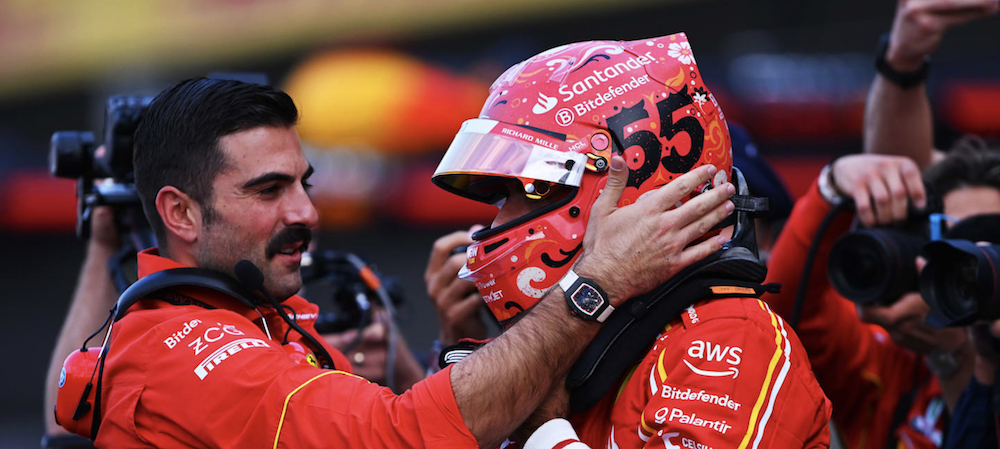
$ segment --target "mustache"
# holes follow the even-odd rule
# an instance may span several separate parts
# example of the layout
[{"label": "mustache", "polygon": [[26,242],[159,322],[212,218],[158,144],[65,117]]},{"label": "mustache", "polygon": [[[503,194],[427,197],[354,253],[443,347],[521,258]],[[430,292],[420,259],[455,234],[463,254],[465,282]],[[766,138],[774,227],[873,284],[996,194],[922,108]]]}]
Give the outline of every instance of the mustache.
[{"label": "mustache", "polygon": [[312,232],[309,228],[301,227],[290,227],[282,230],[270,240],[266,248],[266,256],[269,260],[274,257],[283,246],[302,241],[301,249],[305,250],[311,241],[312,237]]}]

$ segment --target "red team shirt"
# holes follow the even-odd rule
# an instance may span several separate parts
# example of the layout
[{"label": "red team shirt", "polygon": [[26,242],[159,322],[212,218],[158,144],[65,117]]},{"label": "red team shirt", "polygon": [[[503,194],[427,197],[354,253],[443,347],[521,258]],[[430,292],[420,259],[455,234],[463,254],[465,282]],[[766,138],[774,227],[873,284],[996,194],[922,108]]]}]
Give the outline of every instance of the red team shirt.
[{"label": "red team shirt", "polygon": [[[274,340],[270,340],[260,327],[257,313],[225,295],[200,289],[177,289],[180,293],[216,308],[211,310],[197,305],[174,305],[158,300],[139,301],[122,320],[116,323],[103,379],[103,420],[95,444],[99,447],[276,447],[297,448],[320,447],[478,447],[475,439],[463,423],[450,385],[450,368],[436,373],[401,395],[349,373],[349,364],[342,354],[327,346],[338,370],[326,370],[294,361],[280,345],[287,326],[274,310],[261,307]],[[295,309],[299,324],[325,344],[312,327],[319,307],[296,295],[283,302]],[[139,276],[183,265],[158,256],[155,249],[139,253]],[[288,338],[308,346],[294,330]]]},{"label": "red team shirt", "polygon": [[627,375],[617,390],[611,392],[585,413],[570,417],[583,442],[594,448],[718,448],[754,448],[829,447],[830,404],[815,380],[804,350],[792,331],[765,303],[755,298],[726,298],[698,302],[667,326],[642,360]]},{"label": "red team shirt", "polygon": [[[919,355],[894,343],[883,328],[862,322],[853,303],[837,294],[829,284],[826,274],[827,259],[834,240],[849,229],[852,216],[846,213],[834,220],[824,239],[814,263],[797,333],[809,355],[809,359],[824,390],[834,401],[833,420],[847,448],[886,448],[890,437],[898,441],[894,446],[900,448],[935,448],[941,446],[947,417],[939,383],[924,365]],[[796,205],[772,252],[768,281],[783,283],[782,293],[764,297],[774,311],[786,316],[791,314],[795,294],[806,259],[808,248],[823,218],[831,208],[822,197],[815,183]],[[892,427],[898,408],[902,408],[899,423]],[[908,395],[912,396],[911,406],[907,407],[903,400]]]}]

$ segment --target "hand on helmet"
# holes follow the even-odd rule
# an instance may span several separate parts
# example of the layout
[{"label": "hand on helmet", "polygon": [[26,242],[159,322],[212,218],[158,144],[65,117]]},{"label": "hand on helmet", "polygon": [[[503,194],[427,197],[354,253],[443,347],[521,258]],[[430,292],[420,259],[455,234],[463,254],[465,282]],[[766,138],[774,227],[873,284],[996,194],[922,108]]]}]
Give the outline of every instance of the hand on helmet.
[{"label": "hand on helmet", "polygon": [[867,154],[847,156],[837,159],[831,168],[835,185],[847,196],[854,200],[858,217],[865,226],[871,226],[902,221],[906,219],[908,202],[911,199],[917,208],[925,207],[926,197],[920,171],[914,161],[906,157]]},{"label": "hand on helmet", "polygon": [[699,167],[642,197],[629,206],[617,207],[628,177],[624,159],[614,155],[606,187],[592,207],[581,257],[574,269],[581,276],[591,277],[601,285],[615,307],[629,298],[648,292],[684,268],[719,250],[725,242],[723,238],[716,236],[691,246],[687,246],[702,237],[714,226],[727,217],[734,209],[733,203],[727,200],[735,193],[735,186],[725,183],[702,194],[675,208],[676,204],[696,189],[713,179],[717,169],[710,165]]},{"label": "hand on helmet", "polygon": [[486,328],[478,313],[484,303],[473,282],[459,279],[457,275],[466,262],[465,251],[453,255],[455,249],[472,243],[471,234],[482,227],[478,225],[467,231],[457,231],[437,239],[433,246],[424,277],[427,288],[427,294],[431,298],[440,322],[441,332],[439,339],[444,345],[452,345],[462,338],[483,339],[486,335]]},{"label": "hand on helmet", "polygon": [[939,45],[944,33],[948,28],[996,13],[998,9],[998,0],[899,0],[896,16],[893,24],[887,58],[894,69],[902,71],[913,71],[918,69],[926,57],[935,51]]}]

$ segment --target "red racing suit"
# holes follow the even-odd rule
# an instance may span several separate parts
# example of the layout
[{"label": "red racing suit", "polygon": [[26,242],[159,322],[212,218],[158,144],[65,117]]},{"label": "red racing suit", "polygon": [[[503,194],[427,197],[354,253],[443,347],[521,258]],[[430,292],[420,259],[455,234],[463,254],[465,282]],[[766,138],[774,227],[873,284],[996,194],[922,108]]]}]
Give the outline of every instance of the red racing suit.
[{"label": "red racing suit", "polygon": [[[814,378],[804,350],[791,329],[758,298],[717,298],[698,302],[667,326],[640,362],[622,380],[618,389],[610,392],[595,406],[583,413],[569,417],[583,442],[594,448],[774,448],[829,447],[830,404]],[[718,292],[737,287],[720,286],[712,289]]]},{"label": "red racing suit", "polygon": [[[852,217],[850,213],[843,213],[831,223],[814,261],[797,331],[821,386],[834,401],[833,421],[846,447],[851,449],[888,448],[890,437],[897,442],[890,447],[909,448],[934,448],[941,447],[947,414],[939,383],[922,362],[919,355],[894,343],[883,328],[862,322],[853,303],[839,295],[828,283],[827,260],[834,240],[849,229]],[[772,252],[767,282],[781,282],[782,294],[764,296],[771,309],[783,316],[790,316],[809,247],[824,217],[831,209],[814,183],[796,205]]]},{"label": "red racing suit", "polygon": [[[349,364],[342,354],[326,346],[339,370],[326,370],[294,361],[280,345],[288,327],[273,309],[260,307],[274,340],[269,339],[260,326],[258,313],[223,294],[191,288],[170,293],[190,306],[149,299],[140,301],[115,325],[103,377],[102,398],[103,419],[95,443],[96,447],[277,447],[298,448],[321,447],[478,447],[475,439],[463,423],[450,384],[450,368],[431,376],[400,395],[349,373]],[[296,295],[283,302],[294,309],[299,324],[325,344],[312,327],[319,307]],[[158,256],[155,249],[139,253],[139,277],[182,265]],[[294,330],[288,338],[309,347]]]}]

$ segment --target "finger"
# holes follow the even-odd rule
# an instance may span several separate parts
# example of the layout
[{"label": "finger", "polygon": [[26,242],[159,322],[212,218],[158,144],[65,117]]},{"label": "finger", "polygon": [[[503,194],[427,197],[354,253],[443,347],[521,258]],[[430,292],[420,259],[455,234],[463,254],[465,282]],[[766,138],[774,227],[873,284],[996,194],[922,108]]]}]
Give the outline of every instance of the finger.
[{"label": "finger", "polygon": [[734,208],[733,202],[725,201],[725,203],[718,205],[709,212],[681,229],[678,236],[685,245],[703,236],[716,225],[721,222],[733,212]]},{"label": "finger", "polygon": [[479,292],[473,282],[456,278],[444,288],[439,296],[435,301],[437,308],[441,310],[449,310],[453,307],[455,303],[459,302],[473,293]]},{"label": "finger", "polygon": [[602,217],[608,214],[615,209],[623,193],[628,177],[628,171],[624,159],[618,155],[613,155],[611,159],[608,177],[605,187],[591,209],[591,217]]},{"label": "finger", "polygon": [[[452,328],[458,328],[462,324],[469,320],[476,319],[478,310],[485,305],[480,295],[476,294],[467,296],[450,308],[446,316]],[[453,335],[455,339],[470,337],[476,337],[469,335]]]},{"label": "finger", "polygon": [[354,339],[358,330],[353,329],[343,332],[323,335],[324,338],[329,345],[339,350],[344,350]]},{"label": "finger", "polygon": [[871,199],[868,188],[863,185],[860,185],[853,190],[855,190],[853,196],[857,216],[864,226],[871,227],[875,225],[876,221]]},{"label": "finger", "polygon": [[675,179],[647,196],[651,201],[655,201],[660,210],[667,210],[672,208],[695,190],[709,182],[718,170],[714,165],[703,165]]},{"label": "finger", "polygon": [[876,221],[881,224],[887,224],[891,222],[890,199],[888,189],[883,178],[880,177],[871,179],[868,186],[875,213]]},{"label": "finger", "polygon": [[886,173],[885,182],[888,192],[890,200],[889,208],[890,217],[890,221],[895,222],[905,221],[907,215],[908,197],[906,188],[900,172],[895,170],[891,170]]},{"label": "finger", "polygon": [[679,271],[691,265],[720,250],[725,243],[725,239],[720,236],[715,236],[710,238],[682,250],[677,259],[679,263],[675,270]]},{"label": "finger", "polygon": [[919,273],[923,270],[927,263],[927,260],[923,257],[918,255],[915,261],[915,266],[918,273]]},{"label": "finger", "polygon": [[977,7],[962,10],[952,11],[948,11],[937,14],[938,19],[943,27],[949,28],[969,22],[992,14],[995,10],[986,7],[984,8]]},{"label": "finger", "polygon": [[730,182],[713,189],[690,200],[677,209],[665,212],[665,214],[670,216],[668,225],[677,229],[685,227],[711,214],[717,207],[722,207],[726,204],[732,205],[729,199],[735,192],[735,187]]},{"label": "finger", "polygon": [[473,243],[468,231],[456,231],[438,239],[433,244],[426,271],[425,272],[425,282],[432,273],[450,257],[453,249],[462,245],[468,245]]},{"label": "finger", "polygon": [[362,335],[363,341],[371,343],[380,343],[385,342],[387,331],[385,323],[380,321],[376,321],[365,328]]},{"label": "finger", "polygon": [[923,209],[926,205],[926,201],[927,197],[921,173],[918,167],[914,161],[907,159],[903,164],[900,171],[901,178],[907,191],[907,195],[913,202],[916,207]]},{"label": "finger", "polygon": [[428,283],[428,294],[436,303],[441,301],[448,286],[459,279],[457,276],[461,268],[465,265],[466,257],[464,254],[455,254],[446,260],[444,264],[435,272],[431,274]]}]

